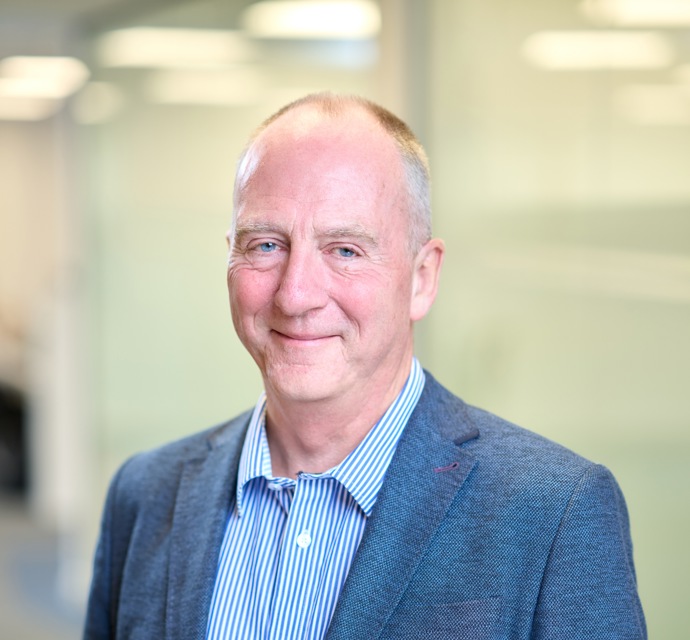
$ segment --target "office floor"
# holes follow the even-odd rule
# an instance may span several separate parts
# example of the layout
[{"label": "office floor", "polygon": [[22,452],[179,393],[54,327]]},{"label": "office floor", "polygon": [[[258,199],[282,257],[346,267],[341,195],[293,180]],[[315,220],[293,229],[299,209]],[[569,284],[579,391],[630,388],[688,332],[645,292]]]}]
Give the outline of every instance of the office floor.
[{"label": "office floor", "polygon": [[16,496],[0,493],[0,640],[74,640],[80,637],[82,613],[70,608],[59,600],[55,589],[56,577],[56,554],[57,542],[54,536],[43,530],[33,522],[23,501]]}]

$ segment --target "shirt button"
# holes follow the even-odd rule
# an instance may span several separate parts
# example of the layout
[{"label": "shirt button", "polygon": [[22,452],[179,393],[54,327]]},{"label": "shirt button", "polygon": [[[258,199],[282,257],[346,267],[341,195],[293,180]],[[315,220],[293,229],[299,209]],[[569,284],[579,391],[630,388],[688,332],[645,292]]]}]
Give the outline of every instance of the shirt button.
[{"label": "shirt button", "polygon": [[312,541],[311,534],[306,530],[299,534],[296,540],[297,544],[300,548],[305,549],[310,546]]}]

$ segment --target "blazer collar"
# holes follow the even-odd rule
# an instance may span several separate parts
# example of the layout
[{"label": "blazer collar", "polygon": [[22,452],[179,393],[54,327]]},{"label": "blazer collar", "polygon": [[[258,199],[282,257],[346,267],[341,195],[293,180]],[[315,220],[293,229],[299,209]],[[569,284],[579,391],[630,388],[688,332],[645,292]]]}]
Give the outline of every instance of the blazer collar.
[{"label": "blazer collar", "polygon": [[230,510],[234,503],[239,459],[250,414],[247,413],[233,420],[211,434],[203,452],[189,458],[184,464],[173,512],[166,610],[166,639],[171,640],[204,640],[206,633],[206,626],[217,568],[218,556]]},{"label": "blazer collar", "polygon": [[338,602],[326,638],[332,640],[360,637],[377,638],[398,602],[418,565],[430,539],[443,519],[453,499],[475,464],[475,458],[462,450],[462,443],[478,437],[479,432],[467,416],[464,403],[444,389],[426,372],[427,380],[424,391],[398,445]]}]

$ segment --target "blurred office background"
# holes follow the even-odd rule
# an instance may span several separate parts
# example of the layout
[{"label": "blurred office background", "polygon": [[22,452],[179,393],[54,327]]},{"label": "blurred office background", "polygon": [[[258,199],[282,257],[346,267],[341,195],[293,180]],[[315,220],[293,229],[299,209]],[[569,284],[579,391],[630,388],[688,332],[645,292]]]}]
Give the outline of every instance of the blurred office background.
[{"label": "blurred office background", "polygon": [[688,636],[687,577],[690,572],[690,173],[690,0],[400,0],[321,2],[219,0],[0,0],[0,618],[2,639],[67,638],[78,636],[104,492],[113,470],[130,454],[224,420],[254,403],[261,381],[233,333],[224,286],[225,230],[230,219],[233,163],[252,127],[282,104],[307,92],[326,89],[363,94],[390,107],[408,120],[428,148],[433,169],[435,229],[447,241],[448,253],[438,304],[418,330],[419,358],[445,384],[466,399],[559,441],[613,469],[629,501],[640,590],[652,638],[678,640]]}]

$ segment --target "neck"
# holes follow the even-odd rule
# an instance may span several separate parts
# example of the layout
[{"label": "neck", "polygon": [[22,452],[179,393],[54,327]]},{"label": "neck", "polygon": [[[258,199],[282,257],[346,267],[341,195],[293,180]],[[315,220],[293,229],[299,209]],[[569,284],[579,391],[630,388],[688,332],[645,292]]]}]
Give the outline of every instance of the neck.
[{"label": "neck", "polygon": [[404,386],[410,371],[409,365],[385,386],[376,388],[376,392],[354,399],[347,397],[308,402],[290,400],[266,390],[267,398],[266,426],[273,476],[295,478],[300,471],[320,473],[332,468],[341,462],[351,451],[357,447],[393,402]]}]

